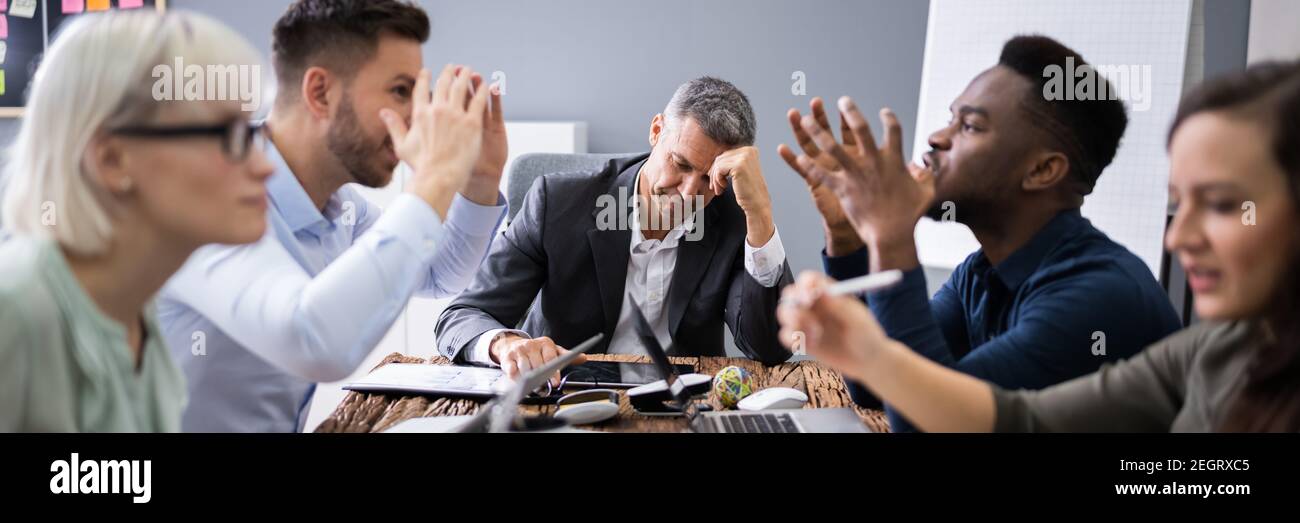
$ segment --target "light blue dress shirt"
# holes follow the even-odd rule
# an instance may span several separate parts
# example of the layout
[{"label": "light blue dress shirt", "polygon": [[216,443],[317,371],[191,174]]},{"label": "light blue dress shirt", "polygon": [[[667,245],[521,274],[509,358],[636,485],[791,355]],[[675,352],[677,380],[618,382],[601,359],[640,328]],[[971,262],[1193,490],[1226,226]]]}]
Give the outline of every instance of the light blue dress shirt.
[{"label": "light blue dress shirt", "polygon": [[497,206],[480,206],[456,194],[444,224],[426,202],[410,194],[400,194],[384,212],[350,186],[344,186],[329,199],[322,214],[270,142],[266,154],[276,170],[269,180],[268,233],[257,243],[239,246],[209,245],[198,250],[164,288],[158,299],[158,316],[173,357],[187,379],[189,403],[182,417],[182,429],[188,432],[288,432],[300,430],[315,383],[341,380],[352,373],[385,335],[413,295],[443,297],[459,293],[470,284],[505,213],[505,199],[499,195]]}]

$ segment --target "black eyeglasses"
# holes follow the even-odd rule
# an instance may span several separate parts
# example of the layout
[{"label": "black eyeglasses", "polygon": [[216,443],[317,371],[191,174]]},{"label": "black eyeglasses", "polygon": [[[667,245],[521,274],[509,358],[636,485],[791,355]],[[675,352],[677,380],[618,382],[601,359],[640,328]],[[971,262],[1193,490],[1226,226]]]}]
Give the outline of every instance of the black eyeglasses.
[{"label": "black eyeglasses", "polygon": [[265,126],[265,121],[247,121],[237,118],[226,123],[208,126],[127,126],[111,129],[111,133],[126,136],[159,139],[178,139],[194,137],[217,137],[221,139],[224,154],[233,162],[241,162],[246,159],[255,142],[260,146]]}]

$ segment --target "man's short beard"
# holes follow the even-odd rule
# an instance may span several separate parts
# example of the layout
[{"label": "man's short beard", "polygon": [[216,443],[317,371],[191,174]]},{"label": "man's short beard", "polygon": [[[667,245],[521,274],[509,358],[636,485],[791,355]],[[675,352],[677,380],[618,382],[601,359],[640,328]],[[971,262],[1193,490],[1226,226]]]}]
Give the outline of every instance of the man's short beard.
[{"label": "man's short beard", "polygon": [[965,197],[941,199],[937,196],[931,207],[926,211],[925,216],[937,222],[953,221],[973,228],[998,224],[1001,220],[1008,207],[1007,197],[999,196],[992,194],[981,194],[975,195],[967,194]]},{"label": "man's short beard", "polygon": [[327,135],[327,147],[336,157],[351,176],[353,181],[367,187],[377,188],[386,185],[390,178],[390,172],[378,172],[372,167],[374,158],[382,153],[387,146],[387,140],[379,147],[372,147],[361,128],[359,120],[346,92],[342,98],[337,117]]},{"label": "man's short beard", "polygon": [[935,221],[941,221],[946,211],[943,208],[943,202],[936,199],[932,204],[932,206],[925,212],[925,216]]},{"label": "man's short beard", "polygon": [[[938,182],[937,177],[941,167],[941,161],[937,151],[933,149],[925,154],[925,167],[931,171],[931,176],[935,177],[936,190]],[[928,217],[936,221],[941,221],[945,212],[943,208],[944,200],[940,199],[937,194],[930,208],[926,210],[924,216]]]}]

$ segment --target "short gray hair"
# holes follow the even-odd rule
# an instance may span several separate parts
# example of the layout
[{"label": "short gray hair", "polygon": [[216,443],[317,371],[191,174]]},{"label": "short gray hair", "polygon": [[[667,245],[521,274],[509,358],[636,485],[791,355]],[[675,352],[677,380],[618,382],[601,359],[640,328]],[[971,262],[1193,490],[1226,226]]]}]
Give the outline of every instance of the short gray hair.
[{"label": "short gray hair", "polygon": [[732,84],[717,78],[705,76],[690,81],[678,87],[664,111],[665,127],[675,129],[682,118],[692,118],[709,138],[727,147],[748,146],[754,144],[756,133],[756,120],[748,98]]}]

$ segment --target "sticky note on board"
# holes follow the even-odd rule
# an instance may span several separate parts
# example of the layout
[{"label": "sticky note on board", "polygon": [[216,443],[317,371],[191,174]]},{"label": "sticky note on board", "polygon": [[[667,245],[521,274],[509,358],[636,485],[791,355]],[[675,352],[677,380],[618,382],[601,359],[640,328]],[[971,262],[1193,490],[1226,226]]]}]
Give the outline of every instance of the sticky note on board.
[{"label": "sticky note on board", "polygon": [[87,11],[104,11],[110,9],[110,4],[109,0],[86,0]]},{"label": "sticky note on board", "polygon": [[5,82],[5,71],[2,69],[0,69],[0,96],[4,95],[6,91]]},{"label": "sticky note on board", "polygon": [[7,51],[7,42],[3,41],[0,41],[0,65],[4,64],[6,59]]},{"label": "sticky note on board", "polygon": [[33,18],[37,5],[37,0],[14,0],[11,8],[8,13],[11,15],[26,18]]},{"label": "sticky note on board", "polygon": [[3,12],[7,10],[7,0],[0,0],[0,12]]},{"label": "sticky note on board", "polygon": [[132,9],[139,8],[143,6],[143,0],[119,0],[118,4],[120,9]]},{"label": "sticky note on board", "polygon": [[71,13],[80,13],[84,11],[84,0],[62,0],[62,13],[68,14]]},{"label": "sticky note on board", "polygon": [[8,31],[7,16],[3,14],[0,14],[0,39],[4,39],[8,38]]}]

